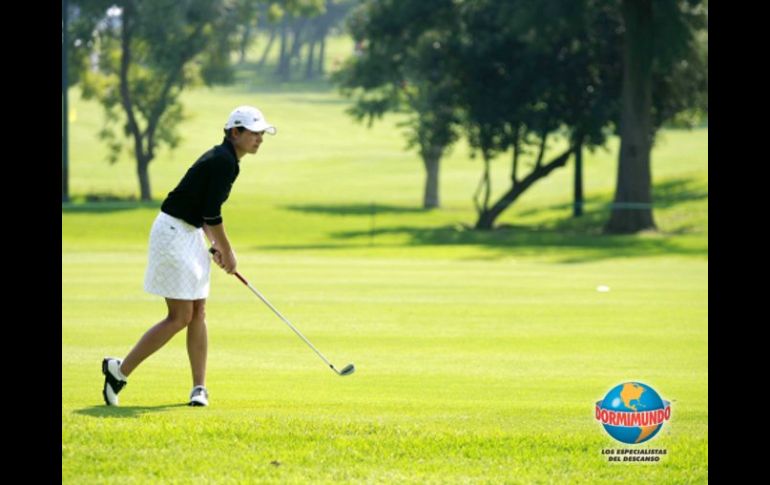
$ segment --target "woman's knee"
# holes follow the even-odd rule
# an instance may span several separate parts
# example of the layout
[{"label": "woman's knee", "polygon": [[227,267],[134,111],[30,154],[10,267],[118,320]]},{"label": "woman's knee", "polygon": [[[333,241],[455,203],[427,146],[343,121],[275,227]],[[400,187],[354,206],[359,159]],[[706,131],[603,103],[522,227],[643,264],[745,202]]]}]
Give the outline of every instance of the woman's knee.
[{"label": "woman's knee", "polygon": [[206,315],[205,308],[205,300],[201,300],[195,302],[193,306],[193,311],[190,324],[193,325],[198,325],[205,324],[205,319]]},{"label": "woman's knee", "polygon": [[192,320],[191,314],[170,314],[167,318],[168,324],[172,326],[176,331],[180,331],[189,325]]},{"label": "woman's knee", "polygon": [[170,325],[178,331],[189,325],[193,318],[194,312],[193,305],[188,303],[189,304],[178,304],[170,305],[167,320]]},{"label": "woman's knee", "polygon": [[198,326],[205,325],[205,312],[200,312],[202,313],[195,313],[192,318],[191,323],[190,321],[189,326]]}]

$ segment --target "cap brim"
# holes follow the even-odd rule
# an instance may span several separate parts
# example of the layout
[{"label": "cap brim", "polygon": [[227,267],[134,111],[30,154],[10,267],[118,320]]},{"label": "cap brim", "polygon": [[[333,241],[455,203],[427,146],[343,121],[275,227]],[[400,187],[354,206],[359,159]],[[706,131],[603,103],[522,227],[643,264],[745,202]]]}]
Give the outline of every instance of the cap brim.
[{"label": "cap brim", "polygon": [[243,126],[250,131],[257,132],[263,131],[271,135],[274,135],[278,132],[275,126],[264,123],[257,123],[250,126]]}]

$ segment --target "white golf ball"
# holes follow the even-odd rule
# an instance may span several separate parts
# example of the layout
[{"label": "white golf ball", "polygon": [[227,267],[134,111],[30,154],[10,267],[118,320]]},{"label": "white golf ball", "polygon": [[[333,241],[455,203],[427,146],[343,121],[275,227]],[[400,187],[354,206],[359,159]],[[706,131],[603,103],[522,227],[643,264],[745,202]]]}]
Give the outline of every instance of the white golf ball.
[{"label": "white golf ball", "polygon": [[609,292],[610,290],[609,286],[603,285],[599,285],[596,289],[597,292]]}]

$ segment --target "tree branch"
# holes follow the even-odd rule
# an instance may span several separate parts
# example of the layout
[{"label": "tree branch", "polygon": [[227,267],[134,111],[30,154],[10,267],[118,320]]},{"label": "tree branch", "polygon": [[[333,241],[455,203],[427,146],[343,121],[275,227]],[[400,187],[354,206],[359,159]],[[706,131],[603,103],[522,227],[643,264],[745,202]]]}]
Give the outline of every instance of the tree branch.
[{"label": "tree branch", "polygon": [[194,54],[193,49],[195,38],[199,36],[203,30],[203,26],[199,25],[190,35],[184,45],[188,48],[178,58],[178,63],[171,71],[165,82],[158,99],[148,117],[148,124],[144,134],[147,138],[147,151],[151,159],[154,157],[154,136],[159,121],[168,104],[168,96],[170,91],[174,86],[178,79],[186,63]]},{"label": "tree branch", "polygon": [[134,112],[134,109],[129,90],[128,76],[128,72],[131,60],[131,49],[130,42],[132,33],[133,11],[133,2],[128,1],[123,11],[121,35],[121,60],[119,78],[120,76],[120,87],[121,103],[126,113],[129,130],[133,136],[136,155],[138,160],[142,160],[144,156],[141,142],[142,138]]}]

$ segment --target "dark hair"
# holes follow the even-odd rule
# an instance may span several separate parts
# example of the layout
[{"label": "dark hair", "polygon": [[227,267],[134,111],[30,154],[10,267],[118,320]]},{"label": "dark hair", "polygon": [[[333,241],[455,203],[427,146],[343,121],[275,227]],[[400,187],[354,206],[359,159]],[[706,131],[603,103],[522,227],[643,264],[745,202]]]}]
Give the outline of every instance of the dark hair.
[{"label": "dark hair", "polygon": [[235,129],[240,133],[242,133],[245,129],[245,127],[241,126],[237,127],[233,127],[229,128],[223,130],[224,132],[225,137],[228,138],[232,135],[230,135],[230,130]]}]

